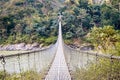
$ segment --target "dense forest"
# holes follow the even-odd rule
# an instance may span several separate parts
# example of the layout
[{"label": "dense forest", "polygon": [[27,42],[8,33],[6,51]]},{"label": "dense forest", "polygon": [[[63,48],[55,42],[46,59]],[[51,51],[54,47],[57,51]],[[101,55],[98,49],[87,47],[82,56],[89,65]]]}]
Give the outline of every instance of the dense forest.
[{"label": "dense forest", "polygon": [[53,5],[50,4],[53,4],[49,2],[49,0],[44,2],[40,2],[39,0],[6,0],[1,0],[0,3],[1,7],[0,5],[0,43],[3,44],[10,44],[19,43],[23,42],[28,43],[36,42],[50,44],[50,43],[55,41],[56,40],[57,32],[57,18],[56,14],[52,13],[53,12]]},{"label": "dense forest", "polygon": [[115,30],[116,29],[119,30],[120,28],[120,19],[119,0],[111,0],[111,2],[105,2],[101,4],[102,3],[96,3],[91,0],[45,0],[16,0],[1,0],[0,3],[0,44],[12,44],[24,42],[25,43],[34,43],[32,42],[44,43],[44,45],[48,45],[55,42],[57,38],[58,22],[57,17],[60,12],[63,16],[62,22],[63,32],[63,36],[66,43],[70,44],[74,39],[78,39],[83,37],[90,32],[91,28],[95,26],[97,27],[101,27],[107,25],[113,26]]}]

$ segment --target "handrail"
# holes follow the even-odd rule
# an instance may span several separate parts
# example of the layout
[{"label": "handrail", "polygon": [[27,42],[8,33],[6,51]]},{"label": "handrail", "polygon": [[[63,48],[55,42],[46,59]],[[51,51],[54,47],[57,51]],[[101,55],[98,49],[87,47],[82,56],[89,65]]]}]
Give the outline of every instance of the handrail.
[{"label": "handrail", "polygon": [[63,45],[69,49],[80,52],[81,53],[92,55],[102,57],[112,59],[120,60],[120,56],[114,56],[113,54],[109,55],[111,54],[102,54],[95,52],[91,52],[78,50],[72,48],[65,44]]},{"label": "handrail", "polygon": [[46,50],[56,45],[54,44],[52,44],[52,45],[46,48],[45,48],[38,50],[31,51],[18,53],[14,54],[4,55],[0,55],[0,59],[1,59],[4,57],[2,56],[6,57],[11,57],[16,56],[20,55],[18,56],[22,55],[29,54],[42,51]]}]

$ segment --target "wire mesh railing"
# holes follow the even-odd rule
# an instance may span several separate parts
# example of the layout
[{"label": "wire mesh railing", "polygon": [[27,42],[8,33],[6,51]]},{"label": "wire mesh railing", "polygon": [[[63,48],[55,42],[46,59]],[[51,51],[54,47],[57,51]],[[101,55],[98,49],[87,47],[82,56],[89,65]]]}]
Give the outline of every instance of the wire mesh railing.
[{"label": "wire mesh railing", "polygon": [[26,71],[32,71],[30,70],[40,73],[44,70],[50,69],[49,68],[51,64],[54,59],[56,53],[57,47],[57,42],[56,44],[44,49],[39,50],[35,51],[33,51],[22,53],[15,54],[9,55],[4,55],[6,56],[2,55],[0,57],[0,72],[2,72],[3,73],[1,78],[3,79],[1,80],[6,80],[6,75],[7,73],[11,74],[15,73],[19,73],[19,74]]},{"label": "wire mesh railing", "polygon": [[71,76],[73,80],[120,80],[120,56],[116,56],[112,55],[103,54],[92,52],[84,51],[76,50],[72,48],[71,48],[64,44],[64,52],[66,60],[67,63],[70,71]]}]

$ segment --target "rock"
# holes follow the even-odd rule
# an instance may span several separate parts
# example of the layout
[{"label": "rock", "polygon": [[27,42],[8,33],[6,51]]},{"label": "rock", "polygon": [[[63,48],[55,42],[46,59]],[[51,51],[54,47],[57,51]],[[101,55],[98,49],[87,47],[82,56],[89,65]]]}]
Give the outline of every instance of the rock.
[{"label": "rock", "polygon": [[29,50],[40,50],[43,45],[38,43],[33,43],[30,48]]},{"label": "rock", "polygon": [[15,50],[15,49],[14,45],[13,45],[7,44],[9,45],[5,45],[1,47],[1,50],[7,50],[8,51]]},{"label": "rock", "polygon": [[72,48],[76,49],[80,47],[74,44],[73,44],[68,45]]},{"label": "rock", "polygon": [[27,44],[25,47],[26,50],[32,50],[33,49],[31,44]]},{"label": "rock", "polygon": [[39,43],[34,43],[31,45],[34,49],[34,47],[38,48],[39,47]]},{"label": "rock", "polygon": [[2,50],[9,50],[10,45],[4,45],[2,48]]},{"label": "rock", "polygon": [[43,44],[41,44],[40,43],[39,48],[42,48],[43,46]]},{"label": "rock", "polygon": [[15,46],[13,45],[9,45],[8,48],[8,50],[12,51],[10,50],[15,50]]},{"label": "rock", "polygon": [[40,50],[43,45],[43,44],[36,43],[30,44],[21,43],[19,44],[15,44],[3,45],[5,46],[1,45],[0,46],[0,50],[5,50],[10,51],[14,50],[12,51],[17,50]]},{"label": "rock", "polygon": [[94,48],[94,46],[90,45],[86,46],[82,46],[81,45],[80,50],[93,50]]},{"label": "rock", "polygon": [[15,49],[17,50],[21,50],[25,48],[25,43],[21,43],[19,44],[15,44]]}]

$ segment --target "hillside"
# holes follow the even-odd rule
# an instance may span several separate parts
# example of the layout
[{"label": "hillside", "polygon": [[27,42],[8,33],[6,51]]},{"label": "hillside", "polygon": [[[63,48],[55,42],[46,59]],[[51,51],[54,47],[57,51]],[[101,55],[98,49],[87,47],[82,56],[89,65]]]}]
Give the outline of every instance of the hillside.
[{"label": "hillside", "polygon": [[64,39],[67,44],[72,44],[74,40],[75,41],[80,41],[79,38],[81,38],[82,39],[90,30],[93,26],[101,27],[105,25],[110,25],[114,27],[116,29],[120,29],[120,19],[119,14],[120,16],[119,9],[119,0],[115,1],[111,1],[111,4],[109,4],[105,3],[101,5],[94,3],[95,4],[90,4],[90,1],[94,1],[92,0],[67,0],[1,0],[0,3],[0,44],[6,44],[25,43],[30,43],[37,42],[41,44],[48,45],[55,42],[57,38],[58,23],[57,20],[58,13],[62,13],[63,17],[62,22],[63,31],[63,35]]},{"label": "hillside", "polygon": [[[56,30],[56,25],[55,25],[57,20],[56,20],[57,15],[56,11],[58,8],[60,3],[57,1],[47,0],[49,1],[37,0],[7,0],[3,1],[0,1],[0,34],[0,42],[1,44],[6,43],[11,43],[11,44],[23,42],[27,43],[31,43],[35,41],[42,43],[41,42],[45,39],[50,37],[53,36],[55,36],[57,35]],[[50,44],[49,39],[46,43],[46,44]],[[52,9],[55,7],[56,7],[56,9]],[[11,41],[14,40],[14,42]],[[39,38],[36,37],[38,36]],[[55,38],[52,37],[53,39]],[[53,21],[54,19],[54,23]],[[53,13],[54,12],[56,13]],[[53,25],[55,26],[52,26]],[[56,40],[56,37],[55,39]],[[51,39],[50,40],[51,42]]]}]

